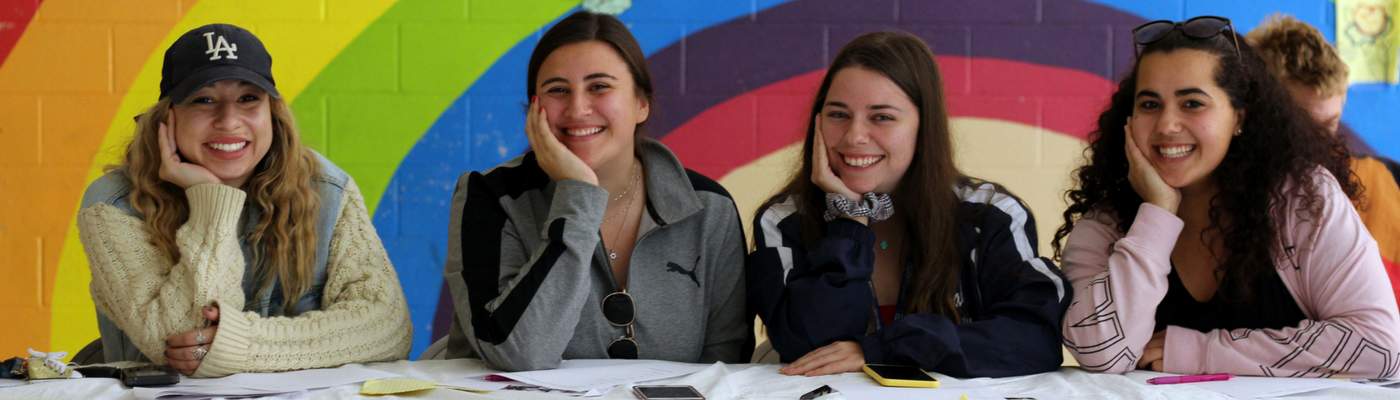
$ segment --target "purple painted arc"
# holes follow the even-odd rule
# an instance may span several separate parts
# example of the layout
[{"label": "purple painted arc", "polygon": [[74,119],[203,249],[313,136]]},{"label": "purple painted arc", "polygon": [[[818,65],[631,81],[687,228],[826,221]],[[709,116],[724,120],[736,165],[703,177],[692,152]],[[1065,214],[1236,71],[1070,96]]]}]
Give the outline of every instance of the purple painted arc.
[{"label": "purple painted arc", "polygon": [[[842,45],[861,33],[879,29],[894,29],[914,33],[925,39],[936,54],[973,58],[990,57],[1081,70],[1116,83],[1115,71],[1125,70],[1132,59],[1103,54],[1102,47],[1084,46],[1058,36],[1065,29],[1039,26],[1002,31],[990,26],[986,32],[966,21],[994,19],[1004,10],[993,2],[960,2],[963,8],[941,16],[933,24],[946,20],[947,27],[930,28],[930,21],[892,20],[887,24],[831,25],[828,49],[810,38],[828,34],[825,26],[806,22],[832,19],[831,10],[847,11],[844,0],[816,0],[787,3],[758,13],[755,19],[767,23],[757,24],[749,20],[737,20],[714,26],[686,36],[684,51],[679,44],[670,46],[649,57],[659,108],[649,127],[651,136],[663,137],[705,110],[736,96],[806,72],[824,68]],[[1131,52],[1130,41],[1116,39],[1109,27],[1130,27],[1143,22],[1143,18],[1102,5],[1075,0],[1055,3],[1064,13],[1073,13],[1095,22],[1093,26],[1066,32],[1092,37],[1098,32],[1104,41],[1115,40],[1114,53]],[[794,21],[790,24],[778,24],[774,21]]]}]

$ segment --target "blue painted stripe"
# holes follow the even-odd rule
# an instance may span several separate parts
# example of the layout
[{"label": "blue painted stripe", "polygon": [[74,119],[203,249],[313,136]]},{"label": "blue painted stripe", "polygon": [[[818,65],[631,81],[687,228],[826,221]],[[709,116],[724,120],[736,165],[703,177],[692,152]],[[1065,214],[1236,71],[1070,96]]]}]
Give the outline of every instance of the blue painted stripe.
[{"label": "blue painted stripe", "polygon": [[[524,83],[529,57],[543,28],[540,32],[524,39],[501,57],[467,90],[446,109],[403,159],[391,180],[382,202],[398,201],[398,207],[380,207],[374,217],[375,228],[382,232],[400,232],[396,238],[384,237],[384,243],[393,263],[397,266],[407,297],[415,329],[412,357],[417,357],[433,338],[433,319],[441,298],[442,278],[447,237],[447,218],[457,177],[464,172],[488,169],[517,155],[526,149],[527,142],[523,134]],[[738,18],[750,16],[757,9],[749,2],[686,2],[684,8],[669,2],[639,2],[618,17],[631,28],[648,55],[678,43],[687,34]],[[757,12],[782,3],[772,2],[758,7]],[[551,26],[569,13],[565,13],[545,27]],[[462,143],[466,144],[465,158],[461,155]]]},{"label": "blue painted stripe", "polygon": [[[1335,3],[1330,1],[1302,0],[1203,1],[1189,0],[1157,1],[1122,0],[1090,0],[1097,3],[1141,16],[1146,20],[1164,19],[1179,20],[1201,15],[1217,15],[1230,18],[1240,32],[1247,32],[1260,24],[1275,13],[1287,14],[1316,27],[1335,45],[1336,20]],[[1343,122],[1377,153],[1393,159],[1400,158],[1400,135],[1393,134],[1396,126],[1400,126],[1400,114],[1393,111],[1400,107],[1400,86],[1384,84],[1355,84],[1348,89],[1348,100],[1343,111]]]}]

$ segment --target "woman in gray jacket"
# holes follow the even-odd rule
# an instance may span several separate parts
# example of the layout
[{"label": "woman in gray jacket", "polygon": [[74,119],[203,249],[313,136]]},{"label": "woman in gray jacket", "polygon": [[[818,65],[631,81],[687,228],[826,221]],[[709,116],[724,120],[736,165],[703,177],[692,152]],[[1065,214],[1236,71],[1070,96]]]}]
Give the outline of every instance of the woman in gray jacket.
[{"label": "woman in gray jacket", "polygon": [[556,368],[562,359],[589,358],[659,359],[685,362],[746,361],[752,349],[751,321],[745,312],[743,270],[745,243],[733,199],[718,183],[685,168],[664,145],[639,133],[651,110],[653,91],[642,50],[623,24],[610,16],[578,11],[547,31],[531,55],[527,77],[530,102],[525,129],[532,151],[489,170],[462,175],[454,195],[445,275],[455,306],[447,357],[478,355],[493,367],[509,371]]}]

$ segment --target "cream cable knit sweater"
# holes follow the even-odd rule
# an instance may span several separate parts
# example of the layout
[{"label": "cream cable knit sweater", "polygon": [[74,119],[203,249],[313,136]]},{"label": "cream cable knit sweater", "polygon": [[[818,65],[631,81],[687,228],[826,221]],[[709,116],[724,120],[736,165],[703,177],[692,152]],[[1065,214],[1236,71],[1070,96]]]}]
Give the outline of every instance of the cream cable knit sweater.
[{"label": "cream cable knit sweater", "polygon": [[245,301],[241,286],[245,265],[236,231],[247,193],[221,184],[200,184],[185,190],[191,208],[188,222],[175,233],[182,259],[173,267],[149,241],[141,220],[105,203],[79,210],[78,222],[80,237],[90,261],[92,279],[90,287],[95,306],[121,328],[148,359],[164,365],[165,338],[202,326],[201,306],[217,302],[221,312],[216,336],[194,377],[216,377],[242,372],[293,370],[336,366],[348,363],[404,359],[411,345],[411,324],[397,276],[371,223],[357,185],[350,180],[330,244],[322,308],[293,317],[265,317],[243,310]]}]

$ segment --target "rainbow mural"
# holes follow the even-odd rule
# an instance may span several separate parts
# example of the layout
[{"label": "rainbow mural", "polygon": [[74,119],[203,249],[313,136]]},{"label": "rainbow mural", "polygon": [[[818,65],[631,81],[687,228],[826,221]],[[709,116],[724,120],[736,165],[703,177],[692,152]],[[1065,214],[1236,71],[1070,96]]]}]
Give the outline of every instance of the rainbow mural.
[{"label": "rainbow mural", "polygon": [[[26,347],[74,352],[97,337],[86,259],[75,228],[76,209],[86,184],[115,162],[134,129],[131,117],[156,100],[162,52],[182,32],[205,23],[224,22],[245,26],[261,37],[272,53],[279,90],[293,105],[306,141],[356,178],[406,292],[415,328],[414,356],[446,330],[451,306],[442,281],[448,210],[456,179],[463,172],[489,168],[526,150],[523,128],[524,76],[529,53],[543,28],[580,7],[577,0],[465,1],[394,0],[320,1],[125,0],[120,2],[27,0],[0,5],[0,110],[0,191],[0,293],[20,303],[7,306],[0,335],[0,355],[21,354]],[[1334,21],[1330,2],[1301,0],[1260,2],[1172,1],[934,1],[754,0],[750,1],[635,1],[618,16],[630,25],[649,57],[659,99],[647,132],[670,146],[687,166],[720,181],[735,195],[745,219],[790,171],[811,97],[831,56],[850,38],[873,29],[900,29],[920,35],[933,47],[944,75],[961,166],[971,174],[1001,182],[1026,199],[1040,218],[1041,249],[1058,222],[1070,170],[1078,164],[1084,139],[1117,79],[1130,64],[1129,29],[1143,21],[1211,14],[1228,16],[1244,31],[1279,10],[1331,31]],[[1359,149],[1400,159],[1400,138],[1390,130],[1400,125],[1400,93],[1388,85],[1353,86],[1345,115]]]}]

